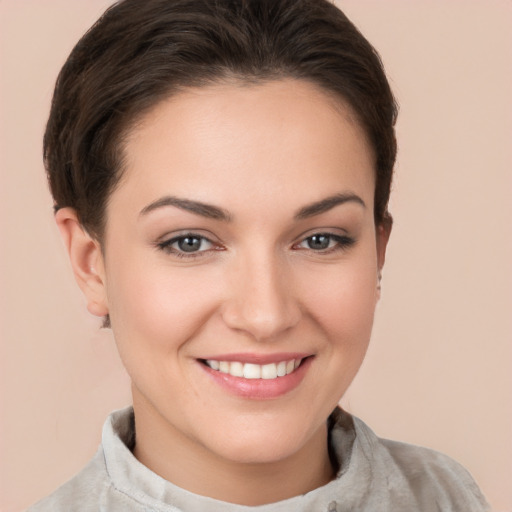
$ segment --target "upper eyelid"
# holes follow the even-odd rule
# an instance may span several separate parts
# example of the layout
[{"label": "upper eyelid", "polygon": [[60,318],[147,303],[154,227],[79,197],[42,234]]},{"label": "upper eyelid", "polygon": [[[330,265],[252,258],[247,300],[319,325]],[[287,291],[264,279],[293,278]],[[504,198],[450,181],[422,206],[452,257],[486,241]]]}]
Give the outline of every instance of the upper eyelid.
[{"label": "upper eyelid", "polygon": [[[192,233],[187,233],[174,236],[156,243],[155,246],[158,250],[170,255],[174,255],[175,258],[195,259],[204,257],[212,252],[220,249],[220,245],[206,237],[205,236]],[[188,237],[195,237],[207,242],[210,246],[204,249],[189,252],[183,250],[178,247],[174,247],[180,240]]]},{"label": "upper eyelid", "polygon": [[319,231],[307,236],[301,238],[293,245],[296,245],[302,243],[307,240],[315,236],[323,236],[330,237],[335,240],[344,239],[348,241],[355,241],[354,237],[349,236],[351,235],[345,234],[340,234],[329,232],[323,231]]},{"label": "upper eyelid", "polygon": [[[299,238],[292,246],[293,250],[303,251],[301,250],[310,251],[319,255],[323,254],[325,255],[340,251],[347,250],[358,242],[355,237],[348,234],[343,230],[345,234],[333,233],[332,231],[322,230],[318,230],[306,236]],[[308,239],[319,235],[323,235],[331,238],[331,242],[334,242],[333,246],[323,249],[317,249],[317,250],[307,247],[301,247]]]},{"label": "upper eyelid", "polygon": [[157,245],[165,245],[169,246],[183,239],[190,238],[197,238],[209,243],[213,245],[219,245],[218,243],[205,236],[192,233],[185,233],[187,234],[178,235],[167,238],[163,238]]},{"label": "upper eyelid", "polygon": [[169,232],[159,237],[156,241],[157,244],[166,243],[188,237],[195,237],[204,239],[212,243],[216,243],[220,244],[222,243],[214,234],[209,232],[206,235],[204,230],[196,229],[187,229],[183,230],[178,230],[173,232]]},{"label": "upper eyelid", "polygon": [[324,228],[317,228],[309,229],[301,233],[295,237],[293,244],[298,243],[312,236],[318,235],[343,236],[351,238],[351,236],[348,230],[343,228],[337,227],[326,227]]}]

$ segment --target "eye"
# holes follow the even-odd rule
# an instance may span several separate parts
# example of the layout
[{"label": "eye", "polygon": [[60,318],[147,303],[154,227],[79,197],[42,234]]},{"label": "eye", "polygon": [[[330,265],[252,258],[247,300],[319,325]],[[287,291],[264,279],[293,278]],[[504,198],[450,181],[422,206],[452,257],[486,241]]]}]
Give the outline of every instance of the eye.
[{"label": "eye", "polygon": [[330,233],[316,233],[302,240],[297,246],[299,249],[309,249],[318,252],[330,252],[339,249],[345,249],[352,245],[356,241],[352,238],[347,236]]},{"label": "eye", "polygon": [[212,244],[204,238],[193,235],[189,235],[180,238],[173,243],[182,251],[187,253],[196,252],[210,248],[211,247],[204,247]]},{"label": "eye", "polygon": [[198,254],[212,249],[215,245],[208,239],[200,235],[190,233],[171,238],[158,244],[158,247],[165,252],[174,254],[179,257],[192,257]]}]

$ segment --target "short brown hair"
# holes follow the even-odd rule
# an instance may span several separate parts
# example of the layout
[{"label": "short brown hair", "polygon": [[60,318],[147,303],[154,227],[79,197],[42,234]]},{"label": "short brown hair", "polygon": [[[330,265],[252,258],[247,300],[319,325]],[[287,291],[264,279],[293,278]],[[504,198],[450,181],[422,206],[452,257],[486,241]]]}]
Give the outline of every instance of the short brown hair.
[{"label": "short brown hair", "polygon": [[397,107],[377,52],[343,13],[327,0],[123,0],[110,7],[76,45],[59,74],[44,139],[44,160],[56,209],[69,206],[74,208],[83,227],[101,241],[104,232],[106,204],[122,173],[122,139],[134,120],[166,97],[190,86],[203,86],[229,78],[252,83],[285,78],[294,78],[312,82],[337,95],[351,106],[366,132],[376,156],[375,222],[381,223],[388,217],[387,208],[396,153],[395,126]]}]

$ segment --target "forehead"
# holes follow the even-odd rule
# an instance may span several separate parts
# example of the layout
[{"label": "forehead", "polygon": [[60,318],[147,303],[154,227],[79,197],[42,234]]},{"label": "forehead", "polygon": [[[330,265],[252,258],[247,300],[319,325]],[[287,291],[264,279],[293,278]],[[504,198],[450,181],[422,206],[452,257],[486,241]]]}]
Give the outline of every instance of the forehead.
[{"label": "forehead", "polygon": [[159,103],[136,123],[125,139],[123,177],[120,189],[127,187],[137,192],[137,197],[153,198],[164,193],[171,193],[211,202],[212,198],[221,202],[233,201],[233,191],[237,192],[242,201],[259,201],[261,196],[278,198],[280,194],[296,195],[297,202],[309,202],[314,189],[319,194],[329,195],[333,188],[359,188],[358,194],[366,194],[367,204],[372,205],[374,185],[374,157],[364,132],[352,111],[346,104],[306,81],[283,80],[259,84],[218,84],[201,88],[190,88]]}]

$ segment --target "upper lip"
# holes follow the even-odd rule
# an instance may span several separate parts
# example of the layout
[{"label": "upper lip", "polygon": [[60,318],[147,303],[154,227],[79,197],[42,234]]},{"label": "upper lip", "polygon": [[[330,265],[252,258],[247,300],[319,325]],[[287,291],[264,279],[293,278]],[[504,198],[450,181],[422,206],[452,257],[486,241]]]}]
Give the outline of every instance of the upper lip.
[{"label": "upper lip", "polygon": [[313,354],[309,353],[288,352],[284,352],[280,353],[269,354],[249,353],[240,353],[218,354],[201,358],[201,360],[210,360],[249,363],[262,365],[297,359],[303,359]]}]

